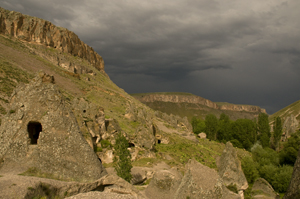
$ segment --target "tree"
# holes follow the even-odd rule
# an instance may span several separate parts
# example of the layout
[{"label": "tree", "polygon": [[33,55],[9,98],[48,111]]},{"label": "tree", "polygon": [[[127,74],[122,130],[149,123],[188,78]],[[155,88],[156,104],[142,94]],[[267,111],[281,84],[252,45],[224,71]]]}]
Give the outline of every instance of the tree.
[{"label": "tree", "polygon": [[220,116],[218,124],[217,141],[218,139],[221,143],[222,141],[225,142],[231,140],[230,135],[230,126],[231,122],[228,115],[227,115],[223,113]]},{"label": "tree", "polygon": [[273,138],[274,136],[274,141],[275,149],[280,147],[278,146],[282,133],[282,122],[280,117],[279,116],[275,118],[274,131]]},{"label": "tree", "polygon": [[287,143],[286,141],[283,145],[284,147],[280,152],[280,164],[283,165],[285,164],[294,165],[295,162],[297,158],[300,144],[300,132],[298,131],[293,134],[292,134],[290,138],[288,138]]},{"label": "tree", "polygon": [[216,116],[212,114],[208,114],[205,118],[205,122],[206,130],[207,138],[212,140],[216,140],[217,136],[218,124],[218,120]]},{"label": "tree", "polygon": [[132,178],[131,171],[132,166],[131,161],[131,155],[128,149],[127,149],[129,145],[128,142],[121,132],[119,133],[116,138],[116,144],[114,145],[115,153],[114,160],[115,166],[114,166],[118,176],[124,179],[129,182],[130,182]]},{"label": "tree", "polygon": [[243,171],[248,182],[249,183],[254,183],[254,182],[259,176],[259,174],[256,168],[255,162],[253,160],[251,156],[247,156],[243,158],[241,164]]},{"label": "tree", "polygon": [[255,140],[256,128],[255,124],[252,120],[248,119],[237,119],[236,121],[232,123],[231,128],[231,139],[236,139],[242,144],[242,148],[245,148],[246,150],[250,150],[251,146],[254,144]]},{"label": "tree", "polygon": [[268,115],[265,113],[260,113],[258,117],[258,123],[259,139],[263,147],[269,147],[270,145],[270,135],[271,137],[269,122]]},{"label": "tree", "polygon": [[205,121],[201,119],[198,119],[195,117],[192,118],[192,122],[193,132],[196,134],[198,134],[205,131]]}]

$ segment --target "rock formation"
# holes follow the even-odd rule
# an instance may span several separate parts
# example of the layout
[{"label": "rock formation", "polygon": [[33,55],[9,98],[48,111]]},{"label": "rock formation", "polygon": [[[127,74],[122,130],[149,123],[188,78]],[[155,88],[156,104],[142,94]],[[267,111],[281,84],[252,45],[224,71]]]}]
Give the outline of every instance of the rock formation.
[{"label": "rock formation", "polygon": [[300,198],[300,150],[299,150],[296,162],[295,161],[292,177],[289,186],[286,193],[283,198],[284,199],[291,199]]},{"label": "rock formation", "polygon": [[1,187],[0,198],[10,199],[15,198],[23,198],[27,199],[36,198],[92,198],[103,198],[107,199],[112,198],[112,199],[119,198],[137,198],[141,199],[144,198],[134,186],[116,175],[106,175],[96,181],[84,183],[60,181],[51,179],[44,178],[40,178],[28,176],[16,175],[5,175],[0,178],[0,183]]},{"label": "rock formation", "polygon": [[162,170],[155,172],[155,173],[149,185],[145,191],[147,197],[151,198],[162,199],[173,199],[175,193],[179,186],[181,182],[182,176],[180,172],[175,168],[173,168],[169,170]]},{"label": "rock formation", "polygon": [[245,105],[239,105],[227,103],[223,103],[222,105],[218,105],[218,104],[207,99],[194,95],[187,93],[186,94],[182,93],[178,95],[179,94],[165,94],[156,93],[152,94],[147,94],[143,95],[141,94],[137,95],[133,95],[133,98],[134,97],[143,103],[155,102],[159,101],[163,102],[182,103],[186,103],[204,105],[211,108],[216,109],[222,110],[241,111],[262,113],[266,113],[265,109],[261,109],[261,108],[257,106]]},{"label": "rock formation", "polygon": [[296,132],[296,130],[298,130],[299,123],[295,116],[292,114],[286,118],[285,119],[282,127],[283,129],[283,133],[281,139],[281,141],[286,141],[291,135],[292,134]]},{"label": "rock formation", "polygon": [[[0,34],[4,34],[13,37],[17,38],[26,42],[34,43],[39,44],[46,46],[52,47],[59,50],[64,53],[66,53],[82,58],[87,61],[97,69],[105,74],[104,69],[104,62],[101,56],[96,53],[93,49],[81,41],[76,34],[64,28],[58,27],[52,24],[51,22],[41,19],[22,14],[18,12],[10,11],[4,9],[0,7]],[[72,67],[72,63],[68,62],[67,64],[64,60],[63,56],[57,56],[57,63],[63,67]],[[84,70],[79,66],[73,66],[73,72]],[[86,71],[87,74],[91,71]]]},{"label": "rock formation", "polygon": [[4,117],[0,129],[0,164],[1,170],[8,169],[14,167],[22,167],[25,169],[37,170],[38,172],[50,174],[62,179],[68,179],[80,181],[95,181],[107,173],[95,154],[82,135],[80,131],[74,115],[70,108],[63,99],[62,95],[54,83],[54,76],[47,75],[40,71],[35,78],[27,85],[18,85],[11,97],[9,113]]},{"label": "rock formation", "polygon": [[198,134],[197,137],[202,139],[206,139],[207,136],[206,133],[202,132]]},{"label": "rock formation", "polygon": [[219,160],[218,165],[219,174],[223,181],[226,186],[236,186],[237,190],[243,199],[243,193],[248,187],[248,183],[241,167],[241,163],[238,159],[236,150],[230,142],[227,142],[224,150]]},{"label": "rock formation", "polygon": [[265,199],[276,199],[278,197],[280,198],[278,194],[276,193],[272,187],[266,180],[262,178],[258,178],[254,183],[252,189],[253,198],[258,199],[258,198]]},{"label": "rock formation", "polygon": [[213,199],[240,199],[241,197],[237,194],[230,191],[223,185],[223,181],[215,170],[209,168],[194,160],[190,160],[186,165],[186,169],[185,174],[175,194],[174,198],[183,199],[181,198],[200,199],[208,198]]},{"label": "rock formation", "polygon": [[85,136],[86,139],[92,148],[95,148],[100,141],[102,136],[104,135],[106,131],[105,124],[105,120],[104,109],[92,103],[90,103],[82,98],[79,99],[75,98],[72,103],[72,105],[73,111],[76,117],[79,127],[81,131]]}]

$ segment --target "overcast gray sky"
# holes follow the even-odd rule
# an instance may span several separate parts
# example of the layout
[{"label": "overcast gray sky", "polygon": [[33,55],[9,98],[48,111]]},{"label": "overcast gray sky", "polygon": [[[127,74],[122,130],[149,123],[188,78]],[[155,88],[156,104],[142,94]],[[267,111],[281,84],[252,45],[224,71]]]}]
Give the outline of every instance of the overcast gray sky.
[{"label": "overcast gray sky", "polygon": [[257,105],[265,109],[271,114],[300,99],[300,0],[166,0],[50,0],[0,0],[1,7],[48,20],[56,25],[65,27],[74,32],[86,43],[94,48],[104,59],[106,72],[115,83],[129,93],[174,91],[181,92],[189,92],[216,102],[220,101],[241,104]]}]

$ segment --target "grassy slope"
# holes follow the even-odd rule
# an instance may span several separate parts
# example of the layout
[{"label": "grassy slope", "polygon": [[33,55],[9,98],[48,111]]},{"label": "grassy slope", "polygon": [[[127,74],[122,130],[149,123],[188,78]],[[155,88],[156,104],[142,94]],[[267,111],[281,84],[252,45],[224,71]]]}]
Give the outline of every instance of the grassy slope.
[{"label": "grassy slope", "polygon": [[269,119],[270,122],[273,122],[276,117],[286,118],[288,116],[292,114],[296,117],[299,122],[300,118],[300,100],[298,101],[297,101],[282,109],[271,115]]},{"label": "grassy slope", "polygon": [[[33,51],[43,51],[44,54],[54,55],[59,52],[56,49],[48,48],[32,44],[25,44],[19,41],[0,35],[0,101],[7,105],[10,94],[18,83],[25,83],[29,81],[37,71],[42,70],[50,74],[54,75],[56,83],[57,84],[67,100],[71,101],[74,97],[82,97],[91,102],[103,107],[105,111],[106,118],[113,118],[118,120],[122,129],[129,133],[134,133],[136,129],[136,124],[124,118],[127,103],[129,101],[145,107],[146,110],[152,111],[146,107],[112,82],[110,79],[83,61],[79,60],[82,64],[96,72],[96,76],[91,76],[87,74],[80,75],[80,79],[75,75],[66,71],[62,68],[53,64],[45,59],[32,52]],[[140,159],[132,164],[142,166],[149,166],[158,161],[164,161],[173,166],[178,166],[183,168],[188,159],[193,158],[212,168],[216,168],[215,158],[220,155],[224,148],[224,144],[202,140],[197,144],[177,135],[164,133],[171,140],[169,145],[162,144],[157,146],[156,158],[148,158]],[[67,59],[76,61],[79,58],[64,54]],[[248,153],[238,149],[240,157],[248,154]],[[172,160],[166,160],[166,156],[172,157]],[[85,79],[90,77],[90,82]]]}]

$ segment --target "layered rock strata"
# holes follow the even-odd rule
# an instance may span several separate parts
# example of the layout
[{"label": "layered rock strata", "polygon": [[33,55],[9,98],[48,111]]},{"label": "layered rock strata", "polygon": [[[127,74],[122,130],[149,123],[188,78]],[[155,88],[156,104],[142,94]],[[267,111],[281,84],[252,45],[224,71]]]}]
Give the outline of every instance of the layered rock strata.
[{"label": "layered rock strata", "polygon": [[133,95],[133,97],[134,97],[143,103],[155,102],[159,101],[163,102],[182,103],[198,104],[206,106],[215,109],[221,110],[240,111],[252,112],[254,113],[259,112],[266,113],[266,110],[261,108],[257,106],[247,105],[240,105],[225,103],[221,105],[218,104],[207,99],[194,95],[192,95],[188,93],[186,95],[182,94],[178,95],[174,94],[163,94],[155,93],[157,94]]},{"label": "layered rock strata", "polygon": [[[105,74],[104,69],[104,62],[101,56],[94,51],[92,47],[89,46],[80,40],[76,34],[64,28],[58,27],[52,24],[51,22],[41,19],[22,14],[18,12],[10,11],[4,9],[0,7],[0,34],[2,34],[17,38],[23,41],[39,44],[44,45],[42,46],[52,47],[64,53],[79,57],[87,61],[98,70]],[[61,57],[63,56],[58,56],[56,61],[61,62],[61,66],[65,65],[64,61]],[[76,68],[74,65],[74,70],[81,70],[80,66]]]}]

